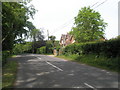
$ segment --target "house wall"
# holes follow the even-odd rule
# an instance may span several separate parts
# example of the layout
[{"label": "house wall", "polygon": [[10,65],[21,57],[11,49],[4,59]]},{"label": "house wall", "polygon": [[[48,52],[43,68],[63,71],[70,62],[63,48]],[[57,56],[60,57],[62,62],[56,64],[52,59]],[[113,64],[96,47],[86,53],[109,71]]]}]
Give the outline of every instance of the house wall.
[{"label": "house wall", "polygon": [[75,42],[74,37],[68,34],[66,35],[62,35],[61,37],[60,44],[62,47],[66,46]]}]

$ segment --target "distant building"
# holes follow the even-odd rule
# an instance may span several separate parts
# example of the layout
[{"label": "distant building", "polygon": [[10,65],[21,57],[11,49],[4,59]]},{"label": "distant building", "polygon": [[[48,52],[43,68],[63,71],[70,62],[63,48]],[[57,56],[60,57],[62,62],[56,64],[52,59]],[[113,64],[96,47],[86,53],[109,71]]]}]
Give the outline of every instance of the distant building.
[{"label": "distant building", "polygon": [[[60,40],[59,44],[60,44],[61,47],[64,47],[68,45],[76,42],[72,34],[71,36],[69,33],[65,34],[62,34]],[[107,39],[103,36],[102,35],[100,39],[96,39],[93,41],[106,41]]]},{"label": "distant building", "polygon": [[68,33],[66,34],[62,34],[60,41],[60,46],[63,47],[64,47],[75,42],[75,40],[73,36]]}]

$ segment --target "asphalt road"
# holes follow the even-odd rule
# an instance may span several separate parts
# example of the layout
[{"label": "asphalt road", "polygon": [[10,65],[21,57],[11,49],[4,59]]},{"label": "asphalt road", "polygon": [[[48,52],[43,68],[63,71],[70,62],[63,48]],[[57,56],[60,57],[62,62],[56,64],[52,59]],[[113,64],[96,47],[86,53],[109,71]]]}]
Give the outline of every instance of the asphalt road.
[{"label": "asphalt road", "polygon": [[11,60],[15,60],[19,62],[19,66],[18,70],[17,77],[15,85],[15,88],[94,88],[92,89],[101,88],[118,88],[118,74],[101,69],[78,63],[69,61],[62,59],[57,58],[44,55],[34,54],[26,54],[22,55],[19,55]]}]

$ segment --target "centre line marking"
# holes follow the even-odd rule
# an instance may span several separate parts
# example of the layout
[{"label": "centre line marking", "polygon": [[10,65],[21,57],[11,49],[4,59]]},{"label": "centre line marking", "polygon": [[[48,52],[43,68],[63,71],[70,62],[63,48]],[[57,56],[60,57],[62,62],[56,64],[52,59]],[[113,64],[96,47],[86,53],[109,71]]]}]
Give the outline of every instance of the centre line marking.
[{"label": "centre line marking", "polygon": [[49,62],[46,61],[47,65],[48,64],[61,71],[64,71],[58,67],[54,65]]},{"label": "centre line marking", "polygon": [[42,59],[38,57],[36,57],[39,59]]},{"label": "centre line marking", "polygon": [[95,87],[92,86],[86,83],[84,83],[85,85],[89,87],[94,89],[95,90],[96,90]]}]

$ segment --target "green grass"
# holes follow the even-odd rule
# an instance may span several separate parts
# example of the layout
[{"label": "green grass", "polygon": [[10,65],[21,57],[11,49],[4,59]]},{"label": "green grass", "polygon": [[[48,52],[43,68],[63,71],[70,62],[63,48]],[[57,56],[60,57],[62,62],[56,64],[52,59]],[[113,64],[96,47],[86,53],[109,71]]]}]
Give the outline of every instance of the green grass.
[{"label": "green grass", "polygon": [[81,55],[83,56],[75,55],[71,55],[67,56],[63,55],[59,56],[56,57],[61,58],[73,61],[86,64],[92,66],[93,66],[104,69],[115,72],[120,72],[119,68],[118,70],[119,67],[118,60],[120,60],[120,57],[112,58],[108,58],[104,56],[102,56],[102,55],[98,57],[98,56],[94,54],[90,54],[88,55]]},{"label": "green grass", "polygon": [[3,68],[2,73],[2,88],[13,88],[16,77],[17,69],[18,65],[17,61],[8,61]]},{"label": "green grass", "polygon": [[72,61],[78,61],[76,60],[78,56],[79,55],[69,55],[71,56],[59,55],[61,56],[57,56],[55,57],[61,58]]}]

